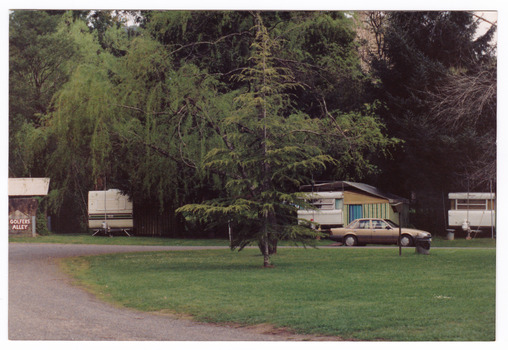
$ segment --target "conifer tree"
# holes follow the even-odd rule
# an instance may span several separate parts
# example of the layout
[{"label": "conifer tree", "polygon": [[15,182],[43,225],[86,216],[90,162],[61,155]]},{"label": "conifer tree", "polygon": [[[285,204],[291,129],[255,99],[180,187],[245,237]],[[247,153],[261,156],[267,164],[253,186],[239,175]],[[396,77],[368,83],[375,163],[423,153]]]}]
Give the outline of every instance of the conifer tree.
[{"label": "conifer tree", "polygon": [[322,153],[320,149],[305,141],[318,132],[307,116],[292,110],[290,90],[300,88],[290,71],[277,65],[272,55],[277,50],[278,41],[272,40],[258,13],[256,17],[255,34],[249,68],[244,69],[236,78],[246,85],[246,89],[235,98],[233,110],[230,115],[219,120],[215,126],[222,138],[222,145],[211,150],[206,156],[207,166],[211,171],[218,171],[227,174],[226,186],[227,190],[226,196],[199,204],[191,204],[181,207],[178,211],[189,212],[208,220],[228,220],[234,229],[231,249],[241,249],[251,243],[257,243],[263,255],[263,266],[267,267],[271,266],[270,256],[276,252],[277,242],[281,239],[304,241],[309,238],[315,238],[318,233],[298,224],[295,218],[296,204],[302,201],[297,194],[287,191],[308,181],[308,175],[324,168],[327,162],[331,162],[332,158]]}]

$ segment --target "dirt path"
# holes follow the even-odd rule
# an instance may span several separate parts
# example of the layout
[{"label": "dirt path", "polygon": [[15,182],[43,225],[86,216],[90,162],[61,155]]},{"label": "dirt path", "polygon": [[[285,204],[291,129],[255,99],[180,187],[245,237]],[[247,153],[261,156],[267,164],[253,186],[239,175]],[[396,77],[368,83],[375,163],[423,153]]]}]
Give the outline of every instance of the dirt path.
[{"label": "dirt path", "polygon": [[252,328],[209,325],[175,318],[114,307],[97,299],[92,295],[72,285],[68,277],[60,271],[53,258],[121,252],[196,249],[224,249],[220,247],[107,246],[95,245],[34,244],[9,243],[9,307],[8,334],[10,340],[116,340],[189,341],[266,341],[311,340],[307,337],[297,336],[282,332],[273,332],[268,328],[258,327]]}]

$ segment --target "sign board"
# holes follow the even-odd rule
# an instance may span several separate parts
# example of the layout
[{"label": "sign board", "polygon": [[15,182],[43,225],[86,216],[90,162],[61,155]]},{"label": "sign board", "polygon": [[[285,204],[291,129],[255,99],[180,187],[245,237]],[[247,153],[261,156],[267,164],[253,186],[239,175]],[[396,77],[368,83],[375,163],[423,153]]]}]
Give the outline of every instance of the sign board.
[{"label": "sign board", "polygon": [[24,231],[31,233],[32,229],[32,218],[23,213],[18,210],[16,210],[9,218],[9,233],[20,233]]},{"label": "sign board", "polygon": [[8,230],[9,234],[20,235],[33,235],[33,230],[32,225],[34,224],[32,220],[37,215],[38,201],[33,198],[9,198],[9,211]]}]

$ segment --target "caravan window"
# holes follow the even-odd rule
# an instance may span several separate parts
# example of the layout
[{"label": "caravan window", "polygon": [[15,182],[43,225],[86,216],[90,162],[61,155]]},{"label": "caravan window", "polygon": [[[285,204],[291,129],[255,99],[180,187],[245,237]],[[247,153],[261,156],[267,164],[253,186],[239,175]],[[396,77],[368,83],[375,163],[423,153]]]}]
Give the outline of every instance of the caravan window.
[{"label": "caravan window", "polygon": [[323,210],[332,210],[334,209],[336,205],[335,203],[335,199],[331,198],[319,198],[317,199],[313,199],[311,202],[316,209]]},{"label": "caravan window", "polygon": [[487,200],[479,199],[457,199],[456,202],[456,207],[457,209],[470,210],[486,210],[487,208]]}]

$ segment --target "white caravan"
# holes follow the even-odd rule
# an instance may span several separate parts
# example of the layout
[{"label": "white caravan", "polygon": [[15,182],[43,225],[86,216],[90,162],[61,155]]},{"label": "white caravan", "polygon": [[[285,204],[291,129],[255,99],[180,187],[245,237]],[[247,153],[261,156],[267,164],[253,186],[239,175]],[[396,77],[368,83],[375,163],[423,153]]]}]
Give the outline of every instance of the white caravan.
[{"label": "white caravan", "polygon": [[300,220],[306,220],[315,223],[318,228],[325,229],[336,227],[340,227],[344,225],[343,213],[344,193],[342,192],[314,192],[308,194],[307,200],[313,205],[315,209],[301,209],[297,211],[299,221]]},{"label": "white caravan", "polygon": [[88,194],[88,224],[89,228],[95,230],[94,235],[102,231],[105,233],[110,234],[114,231],[121,231],[130,236],[128,231],[133,229],[133,206],[128,196],[122,194],[120,190],[115,189],[111,189],[106,191],[90,191]]},{"label": "white caravan", "polygon": [[495,228],[496,224],[495,203],[495,194],[491,193],[469,193],[449,193],[450,207],[451,208],[448,212],[448,225],[452,228],[459,228],[465,231],[477,231],[482,230],[487,231],[487,229]]}]

